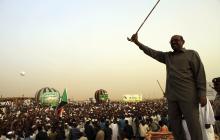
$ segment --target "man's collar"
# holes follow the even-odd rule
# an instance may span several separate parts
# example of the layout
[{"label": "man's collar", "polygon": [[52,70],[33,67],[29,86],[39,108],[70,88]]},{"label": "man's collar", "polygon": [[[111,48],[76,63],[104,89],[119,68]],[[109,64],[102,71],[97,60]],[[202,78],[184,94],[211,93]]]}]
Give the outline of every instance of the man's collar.
[{"label": "man's collar", "polygon": [[181,48],[181,50],[179,51],[186,52],[186,49],[185,48]]},{"label": "man's collar", "polygon": [[184,52],[182,53],[186,52],[186,49],[185,48],[181,48],[178,52],[173,51],[173,53],[177,53]]}]

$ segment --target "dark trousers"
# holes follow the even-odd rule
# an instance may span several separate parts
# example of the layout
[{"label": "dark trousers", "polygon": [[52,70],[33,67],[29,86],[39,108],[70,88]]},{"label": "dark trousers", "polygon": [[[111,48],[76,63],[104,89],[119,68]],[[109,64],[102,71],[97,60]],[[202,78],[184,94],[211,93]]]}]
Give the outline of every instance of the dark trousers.
[{"label": "dark trousers", "polygon": [[168,99],[168,115],[169,121],[172,131],[175,140],[186,140],[186,138],[184,130],[182,124],[182,116],[183,114],[184,118],[186,121],[189,132],[191,136],[191,140],[202,140],[202,133],[200,124],[199,119],[199,104],[195,102],[188,102],[170,101]]}]

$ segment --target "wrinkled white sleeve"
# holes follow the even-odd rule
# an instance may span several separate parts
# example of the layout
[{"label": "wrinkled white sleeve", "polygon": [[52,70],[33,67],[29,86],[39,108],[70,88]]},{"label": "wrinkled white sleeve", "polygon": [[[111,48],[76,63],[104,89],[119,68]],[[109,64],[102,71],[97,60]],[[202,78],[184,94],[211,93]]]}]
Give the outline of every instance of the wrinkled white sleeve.
[{"label": "wrinkled white sleeve", "polygon": [[199,107],[201,108],[200,111],[201,111],[200,114],[201,114],[203,119],[202,122],[205,124],[215,124],[215,121],[213,109],[209,100],[207,98],[207,103],[205,107]]}]

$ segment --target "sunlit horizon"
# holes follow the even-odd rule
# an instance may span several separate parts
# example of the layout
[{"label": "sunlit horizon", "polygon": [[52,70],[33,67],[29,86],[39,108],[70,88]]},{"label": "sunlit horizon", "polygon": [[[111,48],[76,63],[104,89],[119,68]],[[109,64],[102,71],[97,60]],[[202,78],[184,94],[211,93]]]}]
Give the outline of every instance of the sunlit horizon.
[{"label": "sunlit horizon", "polygon": [[[34,97],[36,92],[43,87],[49,87],[57,89],[61,94],[65,88],[67,88],[69,98],[76,100],[85,100],[94,96],[95,91],[99,89],[105,89],[109,94],[110,99],[115,100],[120,100],[124,94],[142,94],[144,98],[162,98],[163,94],[156,80],[158,80],[165,91],[166,71],[166,67],[143,53],[137,46],[127,40],[138,28],[156,2],[156,0],[143,0],[137,1],[129,0],[115,1],[117,0],[107,1],[96,0],[90,1],[76,1],[66,0],[62,1],[54,0],[41,0],[35,1],[21,0],[17,1],[9,0],[2,0],[0,3],[0,62],[1,66],[0,81],[0,96],[5,97]],[[168,1],[162,0],[160,2],[147,21],[139,31],[139,40],[154,49],[164,51],[172,51],[169,42],[171,36],[175,34],[181,34],[184,38],[186,42],[184,46],[187,49],[192,49],[198,52],[205,67],[207,82],[211,82],[212,78],[219,77],[220,68],[218,63],[220,48],[220,0],[187,0],[183,1],[179,0],[172,0]],[[24,72],[23,76],[20,72]]]}]

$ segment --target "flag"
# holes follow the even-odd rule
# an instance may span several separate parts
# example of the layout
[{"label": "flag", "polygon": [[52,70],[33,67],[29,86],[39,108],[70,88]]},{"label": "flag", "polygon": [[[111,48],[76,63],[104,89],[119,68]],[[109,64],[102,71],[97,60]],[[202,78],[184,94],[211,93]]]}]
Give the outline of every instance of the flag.
[{"label": "flag", "polygon": [[56,108],[56,114],[61,117],[62,117],[62,112],[64,111],[63,106],[64,106],[68,103],[67,99],[68,101],[67,96],[67,89],[65,88],[62,96],[60,102]]}]

